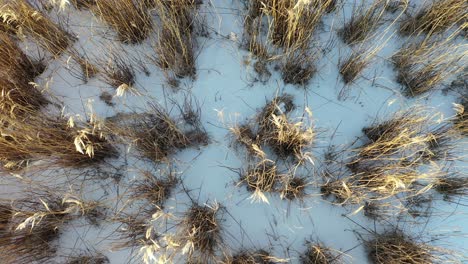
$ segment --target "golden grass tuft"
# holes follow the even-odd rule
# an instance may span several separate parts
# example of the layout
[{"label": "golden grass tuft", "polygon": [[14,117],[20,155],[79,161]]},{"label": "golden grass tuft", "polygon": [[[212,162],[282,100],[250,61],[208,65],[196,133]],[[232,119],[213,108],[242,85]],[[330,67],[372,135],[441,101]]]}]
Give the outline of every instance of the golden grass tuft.
[{"label": "golden grass tuft", "polygon": [[[244,45],[263,63],[270,61],[279,61],[281,65],[282,76],[285,83],[297,85],[306,85],[316,72],[316,68],[314,64],[318,57],[316,52],[311,50],[311,45],[314,40],[314,35],[320,24],[322,17],[333,8],[335,1],[330,0],[322,1],[315,0],[309,1],[286,0],[282,1],[272,0],[274,1],[251,1],[247,7],[247,13],[244,20]],[[269,50],[273,50],[274,45],[280,49],[279,54],[272,54]],[[268,28],[265,34],[263,28]]]},{"label": "golden grass tuft", "polygon": [[187,255],[187,259],[192,263],[210,263],[210,261],[216,257],[216,252],[220,248],[223,241],[222,236],[222,229],[220,215],[222,209],[218,203],[214,203],[216,204],[200,206],[202,205],[193,204],[186,213],[180,227],[179,241],[183,247],[183,253]]},{"label": "golden grass tuft", "polygon": [[0,116],[1,127],[0,146],[0,161],[4,169],[18,169],[28,165],[30,161],[41,161],[46,163],[50,166],[59,166],[79,168],[103,162],[105,159],[116,156],[117,152],[104,135],[106,134],[101,123],[92,121],[90,122],[79,122],[72,119],[67,120],[62,117],[57,118],[47,114],[42,113],[39,115],[35,113],[31,113],[26,119],[20,120],[6,116]]},{"label": "golden grass tuft", "polygon": [[466,55],[463,46],[452,42],[452,37],[447,38],[443,41],[437,42],[426,40],[419,43],[414,43],[406,45],[393,55],[392,59],[394,66],[397,71],[397,82],[404,86],[403,94],[408,97],[414,97],[435,89],[441,86],[445,80],[455,75],[459,72],[463,70],[463,66],[466,61]]},{"label": "golden grass tuft", "polygon": [[18,29],[16,32],[30,36],[39,46],[48,51],[55,57],[59,57],[72,43],[74,39],[71,35],[62,28],[47,17],[40,11],[33,8],[27,0],[17,0],[13,1],[6,1],[0,8],[0,16],[2,20]]},{"label": "golden grass tuft", "polygon": [[326,247],[320,244],[313,243],[309,243],[307,244],[308,248],[300,257],[300,263],[303,264],[336,264],[341,263],[339,258],[332,249]]},{"label": "golden grass tuft", "polygon": [[283,260],[270,255],[268,251],[262,250],[241,250],[233,256],[222,262],[224,264],[272,264],[285,262],[287,262]]},{"label": "golden grass tuft", "polygon": [[158,105],[152,104],[149,112],[138,114],[120,114],[109,119],[114,131],[125,139],[130,139],[130,144],[134,145],[141,158],[156,162],[167,162],[170,156],[181,150],[191,147],[209,144],[209,137],[200,122],[192,123],[184,120],[184,113],[187,113],[188,109],[184,110],[181,114],[174,118],[164,109]]},{"label": "golden grass tuft", "polygon": [[142,42],[148,37],[152,30],[153,24],[151,16],[147,9],[143,5],[131,0],[100,0],[95,2],[95,6],[90,9],[117,33],[118,40],[127,44],[137,44]]},{"label": "golden grass tuft", "polygon": [[157,54],[156,63],[161,69],[165,70],[167,79],[169,80],[175,77],[180,78],[187,77],[194,78],[196,74],[196,57],[195,53],[196,45],[195,32],[198,22],[196,16],[196,12],[198,1],[192,0],[180,0],[168,1],[158,0],[154,2],[155,7],[155,11],[159,17],[161,25],[158,35],[158,40],[154,47],[155,53]]},{"label": "golden grass tuft", "polygon": [[369,257],[372,262],[377,264],[392,263],[407,263],[414,264],[433,263],[437,258],[433,255],[435,248],[426,244],[417,242],[404,234],[400,231],[391,231],[380,234],[376,234],[374,239],[365,243],[368,250]]},{"label": "golden grass tuft", "polygon": [[340,36],[344,43],[351,45],[363,42],[373,34],[380,25],[384,14],[387,1],[381,0],[376,0],[368,7],[365,3],[358,6],[355,5],[353,8],[352,16],[338,32],[339,37]]},{"label": "golden grass tuft", "polygon": [[[411,35],[415,34],[418,35],[422,33],[426,33],[430,35],[448,30],[449,28],[456,27],[460,23],[465,23],[468,18],[466,11],[468,8],[467,2],[463,0],[440,0],[422,8],[413,15],[408,15],[408,17],[401,22],[399,30],[400,34],[405,35]],[[463,27],[467,27],[466,23]]]}]

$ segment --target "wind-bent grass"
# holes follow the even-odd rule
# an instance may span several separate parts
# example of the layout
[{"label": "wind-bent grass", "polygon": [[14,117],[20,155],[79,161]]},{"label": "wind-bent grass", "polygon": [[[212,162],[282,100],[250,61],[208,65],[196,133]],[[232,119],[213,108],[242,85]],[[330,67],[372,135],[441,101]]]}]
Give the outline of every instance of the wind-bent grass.
[{"label": "wind-bent grass", "polygon": [[[244,45],[263,63],[274,60],[281,62],[281,69],[284,82],[297,85],[306,85],[316,72],[315,62],[318,58],[317,52],[313,51],[311,47],[314,40],[314,36],[323,16],[329,12],[335,1],[330,0],[322,1],[315,0],[309,1],[301,1],[293,0],[279,1],[276,0],[272,1],[253,1],[248,4],[247,8],[248,10],[244,22]],[[268,51],[274,47],[280,48],[280,54],[274,55]],[[267,32],[263,31],[264,26],[268,28]],[[266,25],[264,21],[268,21]]]},{"label": "wind-bent grass", "polygon": [[369,257],[372,262],[377,264],[394,263],[408,263],[415,264],[432,263],[440,261],[451,261],[444,256],[445,250],[423,243],[417,241],[407,236],[400,231],[396,230],[374,235],[374,239],[364,243],[367,248]]},{"label": "wind-bent grass", "polygon": [[463,23],[462,27],[467,27],[466,22],[468,18],[468,15],[466,11],[468,8],[468,3],[463,0],[440,0],[422,8],[413,15],[410,14],[406,19],[404,19],[400,25],[399,32],[403,35],[418,35],[422,33],[426,33],[430,35],[442,32]]},{"label": "wind-bent grass", "polygon": [[453,38],[456,34],[452,34],[451,37],[447,38],[443,41],[439,42],[432,42],[429,40],[425,40],[420,43],[409,44],[405,46],[392,56],[394,66],[398,73],[396,81],[404,87],[403,94],[409,97],[414,97],[435,89],[441,85],[445,80],[463,70],[463,66],[466,62],[467,58],[466,45],[462,44],[456,44],[452,42]]},{"label": "wind-bent grass", "polygon": [[4,115],[0,117],[1,127],[0,146],[0,161],[4,169],[18,169],[28,165],[29,162],[40,160],[51,166],[56,166],[73,167],[78,168],[102,162],[106,159],[117,155],[116,151],[104,135],[106,134],[100,122],[91,120],[90,122],[79,122],[72,119],[67,120],[62,117],[58,118],[44,113],[30,113],[26,108],[25,112],[29,113],[28,117],[22,120],[18,120],[14,117]]},{"label": "wind-bent grass", "polygon": [[57,240],[63,227],[72,220],[85,214],[90,208],[88,204],[73,196],[66,196],[62,199],[49,190],[44,192],[34,193],[38,197],[30,198],[26,198],[13,201],[10,205],[2,205],[2,208],[7,208],[8,211],[2,210],[2,224],[6,227],[2,232],[2,236],[0,240],[0,255],[11,259],[12,263],[47,262],[56,254],[58,245]]},{"label": "wind-bent grass", "polygon": [[367,39],[372,37],[372,35],[381,24],[386,7],[388,1],[382,0],[376,0],[368,7],[363,2],[361,5],[353,7],[353,11],[350,20],[346,22],[344,26],[338,31],[338,35],[340,36],[344,43],[351,45],[363,42]]},{"label": "wind-bent grass", "polygon": [[[140,43],[148,37],[153,28],[153,22],[150,14],[143,5],[131,0],[100,0],[94,2],[95,6],[92,6],[91,10],[106,23],[117,33],[118,39],[120,41],[127,44],[135,44]],[[89,7],[89,4],[84,5]]]},{"label": "wind-bent grass", "polygon": [[55,57],[58,57],[73,43],[74,39],[71,35],[62,28],[47,17],[40,11],[33,8],[27,0],[21,0],[9,1],[7,0],[0,8],[0,17],[4,22],[18,29],[16,32],[30,36],[39,46],[48,51]]},{"label": "wind-bent grass", "polygon": [[157,65],[165,71],[167,80],[175,79],[175,77],[179,78],[188,77],[194,78],[196,74],[196,57],[195,53],[196,47],[195,31],[198,23],[196,16],[197,1],[193,0],[182,0],[168,1],[156,0],[154,4],[155,11],[159,17],[161,25],[158,35],[158,40],[154,47],[155,52],[157,56],[155,60]]}]

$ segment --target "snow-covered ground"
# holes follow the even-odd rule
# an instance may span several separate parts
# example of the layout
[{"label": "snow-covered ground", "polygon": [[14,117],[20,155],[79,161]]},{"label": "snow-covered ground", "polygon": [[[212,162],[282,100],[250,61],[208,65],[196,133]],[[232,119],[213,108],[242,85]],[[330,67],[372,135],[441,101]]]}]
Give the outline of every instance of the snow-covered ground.
[{"label": "snow-covered ground", "polygon": [[[332,45],[330,51],[324,51],[318,63],[318,72],[305,87],[284,84],[280,73],[271,67],[272,76],[264,83],[255,80],[256,74],[253,69],[254,57],[241,47],[243,15],[245,11],[238,0],[209,0],[200,7],[200,14],[205,15],[210,36],[198,38],[196,80],[184,79],[176,90],[168,86],[160,69],[150,62],[152,38],[137,46],[121,45],[112,40],[112,32],[88,11],[79,11],[70,7],[58,12],[59,16],[67,18],[70,31],[77,35],[78,40],[74,45],[96,61],[105,60],[111,51],[121,53],[133,63],[141,60],[150,71],[149,77],[137,69],[136,94],[127,93],[124,97],[115,96],[116,90],[97,77],[85,83],[72,74],[80,69],[65,56],[48,64],[47,70],[36,81],[65,106],[63,111],[69,115],[87,116],[91,111],[103,119],[121,112],[139,111],[156,102],[170,109],[174,108],[173,100],[181,102],[187,97],[193,97],[199,104],[203,125],[211,139],[210,144],[199,149],[187,149],[176,154],[171,165],[183,181],[166,206],[165,211],[174,214],[175,221],[182,216],[192,198],[203,204],[219,203],[224,207],[222,224],[224,241],[230,250],[246,248],[267,249],[275,256],[297,263],[299,255],[306,250],[305,240],[318,241],[343,253],[346,263],[367,263],[367,256],[359,235],[365,236],[372,230],[381,230],[395,226],[426,241],[435,240],[433,244],[466,254],[467,212],[466,206],[437,200],[433,206],[433,214],[430,218],[406,219],[389,216],[386,221],[376,222],[365,217],[362,212],[353,213],[358,207],[337,205],[321,197],[317,184],[325,150],[331,145],[342,146],[353,143],[362,134],[361,129],[377,119],[381,120],[399,110],[418,105],[429,106],[447,116],[455,115],[452,103],[457,102],[456,94],[443,95],[439,90],[413,99],[403,97],[388,59],[406,40],[393,33],[394,27],[389,28],[387,43],[357,81],[346,88],[350,90],[345,100],[338,100],[338,95],[344,85],[338,72],[338,60],[350,52],[350,48],[337,37],[336,32],[351,13],[353,1],[345,1],[343,9],[326,15],[319,31],[320,43]],[[315,165],[305,174],[312,183],[303,201],[282,200],[277,194],[267,194],[269,203],[252,202],[250,193],[243,187],[236,186],[240,176],[230,169],[245,169],[245,154],[232,147],[230,128],[253,117],[268,100],[282,93],[292,94],[297,107],[292,116],[302,117],[306,108],[311,109],[314,128],[319,132],[313,148]],[[112,264],[129,263],[142,263],[136,248],[118,250],[114,247],[118,239],[119,224],[104,220],[98,225],[91,225],[85,220],[78,220],[66,225],[58,243],[60,250],[56,260],[60,264],[67,252],[91,251],[104,253]],[[133,181],[141,177],[140,171],[153,168],[152,164],[137,159],[130,154],[136,150],[122,148],[120,158],[112,163],[120,168],[121,178],[94,179],[86,181],[82,196],[86,199],[98,199],[109,206],[107,214],[111,216],[125,205],[126,192]],[[60,181],[72,172],[54,172],[52,180],[49,175],[23,175],[47,185],[53,185],[65,191],[80,188]],[[102,92],[114,94],[112,107],[99,99]],[[174,232],[169,224],[162,226],[155,224],[157,231]],[[33,44],[25,44],[23,48],[34,54],[36,49]],[[466,163],[455,163],[459,170],[466,172]],[[390,22],[381,25],[381,32],[388,27]],[[163,164],[154,170],[167,169]],[[460,143],[460,153],[466,150]],[[378,43],[366,43],[371,46]],[[184,190],[189,190],[190,197]]]}]

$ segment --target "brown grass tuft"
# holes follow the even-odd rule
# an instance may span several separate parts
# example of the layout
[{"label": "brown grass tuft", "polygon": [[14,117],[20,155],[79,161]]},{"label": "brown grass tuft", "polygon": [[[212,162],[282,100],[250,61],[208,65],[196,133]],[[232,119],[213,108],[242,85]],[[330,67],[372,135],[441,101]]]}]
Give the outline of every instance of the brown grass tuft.
[{"label": "brown grass tuft", "polygon": [[189,77],[194,78],[196,74],[196,70],[195,59],[196,55],[194,54],[196,46],[195,32],[198,21],[196,19],[197,0],[182,0],[168,1],[156,0],[155,3],[155,10],[159,17],[161,22],[161,27],[158,33],[158,43],[153,47],[157,55],[156,63],[159,67],[166,71],[167,78],[170,79],[174,76],[178,78]]},{"label": "brown grass tuft", "polygon": [[115,131],[125,138],[131,139],[131,144],[134,144],[136,148],[139,152],[142,158],[157,162],[163,162],[167,161],[168,157],[174,154],[178,151],[191,147],[202,145],[207,145],[209,142],[209,137],[199,122],[193,124],[189,124],[184,119],[184,114],[180,114],[177,118],[173,118],[162,107],[152,104],[149,112],[140,114],[123,114],[115,116],[109,120],[113,125]]},{"label": "brown grass tuft", "polygon": [[179,239],[185,251],[188,255],[188,260],[194,263],[209,263],[209,260],[214,258],[218,249],[219,249],[223,240],[222,237],[222,229],[220,215],[220,211],[221,209],[219,204],[215,203],[216,204],[200,206],[196,204],[192,205],[186,213],[183,221],[181,224],[181,231],[179,235]]},{"label": "brown grass tuft", "polygon": [[466,11],[468,8],[467,2],[463,0],[440,0],[420,9],[416,14],[408,16],[400,25],[399,32],[403,35],[410,35],[423,33],[432,34],[441,32],[455,26],[459,23],[464,23],[468,18]]},{"label": "brown grass tuft", "polygon": [[174,189],[179,182],[177,178],[171,173],[166,176],[162,178],[157,178],[150,172],[147,171],[142,173],[145,179],[137,182],[135,186],[132,189],[132,193],[131,198],[137,200],[144,200],[148,201],[152,205],[150,210],[152,215],[156,210],[162,210],[166,201],[171,195]]},{"label": "brown grass tuft", "polygon": [[431,253],[435,250],[430,246],[422,243],[418,243],[405,235],[399,231],[392,231],[381,234],[376,234],[375,240],[367,241],[365,244],[368,250],[369,257],[372,262],[377,264],[392,263],[409,263],[414,264],[433,263],[435,258]]},{"label": "brown grass tuft", "polygon": [[332,249],[322,246],[324,245],[318,244],[308,243],[308,248],[306,252],[300,256],[300,263],[305,264],[328,264],[341,263],[338,256],[334,253]]},{"label": "brown grass tuft", "polygon": [[105,133],[99,123],[80,122],[56,118],[50,115],[31,113],[27,119],[23,120],[19,120],[5,116],[0,117],[0,122],[2,123],[0,141],[0,160],[4,169],[17,169],[27,165],[31,161],[36,161],[40,160],[48,164],[48,166],[61,166],[78,168],[102,162],[106,159],[117,155],[117,152],[104,136]]},{"label": "brown grass tuft", "polygon": [[345,43],[351,45],[365,41],[370,35],[374,33],[381,23],[382,18],[384,14],[386,3],[388,1],[380,0],[375,0],[368,8],[366,4],[362,4],[359,6],[354,6],[350,20],[346,22],[344,26],[338,32],[338,34]]},{"label": "brown grass tuft", "polygon": [[35,9],[29,4],[27,0],[17,0],[13,1],[7,1],[0,9],[0,17],[8,24],[13,25],[20,30],[16,32],[21,32],[34,39],[37,44],[44,49],[49,51],[53,56],[58,57],[71,45],[74,39],[71,35],[58,25],[53,22],[40,11]]}]

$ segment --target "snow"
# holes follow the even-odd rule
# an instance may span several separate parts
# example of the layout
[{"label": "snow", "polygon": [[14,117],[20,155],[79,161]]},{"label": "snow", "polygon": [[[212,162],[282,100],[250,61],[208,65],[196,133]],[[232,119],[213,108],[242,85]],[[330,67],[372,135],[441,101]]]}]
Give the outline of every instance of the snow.
[{"label": "snow", "polygon": [[[366,253],[356,231],[366,234],[364,228],[382,230],[386,225],[366,219],[361,212],[354,214],[355,207],[336,205],[320,197],[320,190],[313,184],[309,191],[310,195],[302,202],[281,200],[277,194],[267,195],[269,203],[253,203],[249,198],[251,194],[243,187],[236,186],[238,175],[228,168],[239,169],[245,168],[245,155],[231,147],[229,128],[254,116],[259,108],[276,95],[284,93],[293,94],[298,108],[291,116],[301,117],[306,106],[313,111],[313,124],[320,133],[313,150],[318,166],[323,158],[323,153],[329,145],[341,146],[355,141],[364,126],[371,124],[376,118],[380,120],[401,109],[417,105],[430,106],[448,116],[453,115],[452,104],[457,98],[452,94],[446,95],[436,92],[414,99],[408,99],[399,94],[399,85],[394,81],[395,73],[386,59],[404,42],[394,35],[358,80],[347,88],[350,92],[345,100],[337,100],[338,94],[343,87],[337,68],[340,58],[351,50],[337,38],[336,31],[353,8],[350,2],[345,3],[343,12],[332,13],[325,18],[320,37],[322,44],[333,39],[333,48],[324,54],[318,64],[319,71],[305,88],[284,84],[279,73],[270,68],[272,75],[266,83],[250,81],[255,78],[252,55],[241,48],[243,10],[238,1],[212,0],[202,5],[211,34],[209,38],[199,38],[199,53],[197,57],[197,76],[195,80],[183,79],[179,90],[174,90],[166,84],[161,70],[152,64],[146,56],[153,52],[150,47],[153,37],[136,48],[114,43],[109,29],[87,11],[65,10],[58,15],[68,17],[71,30],[80,37],[75,46],[78,50],[85,49],[88,56],[105,61],[110,51],[126,50],[133,63],[141,59],[151,72],[150,77],[138,71],[136,87],[140,95],[127,94],[123,97],[113,96],[115,106],[108,106],[98,98],[104,90],[115,95],[115,90],[97,77],[86,83],[74,76],[68,67],[79,73],[81,69],[65,56],[49,63],[47,71],[38,79],[38,83],[63,104],[65,113],[84,116],[90,113],[88,104],[101,119],[120,113],[145,109],[149,103],[156,102],[171,109],[170,97],[180,102],[187,94],[197,99],[202,111],[202,122],[212,142],[206,147],[181,151],[174,156],[174,166],[191,196],[202,204],[218,201],[226,210],[223,223],[225,243],[233,250],[252,247],[271,250],[274,256],[290,259],[291,263],[298,263],[298,256],[306,249],[305,240],[316,240],[346,254],[345,260],[349,263],[367,263]],[[83,219],[67,225],[59,241],[60,252],[95,250],[106,255],[112,264],[129,263],[141,263],[137,249],[113,250],[113,243],[119,239],[115,231],[120,226],[104,220],[99,226],[92,226]],[[390,216],[391,225],[397,225],[407,232],[427,237],[444,236],[440,243],[453,250],[466,251],[466,207],[439,201],[436,208],[440,215],[432,216],[428,223],[400,222]],[[103,199],[113,213],[124,204],[128,184],[139,177],[138,171],[152,165],[123,154],[115,165],[127,164],[122,171],[123,177],[119,182],[108,179],[87,181],[89,191],[82,191],[86,198],[94,197]],[[182,216],[190,201],[183,189],[179,187],[164,210],[173,212],[178,217]],[[318,182],[317,167],[308,175],[313,182]],[[466,162],[456,165],[465,171]],[[34,52],[34,48],[26,47],[29,52]],[[61,186],[66,190],[70,186]]]}]

